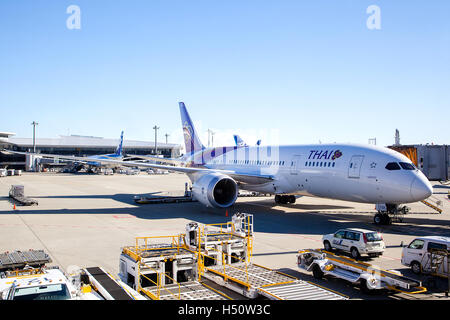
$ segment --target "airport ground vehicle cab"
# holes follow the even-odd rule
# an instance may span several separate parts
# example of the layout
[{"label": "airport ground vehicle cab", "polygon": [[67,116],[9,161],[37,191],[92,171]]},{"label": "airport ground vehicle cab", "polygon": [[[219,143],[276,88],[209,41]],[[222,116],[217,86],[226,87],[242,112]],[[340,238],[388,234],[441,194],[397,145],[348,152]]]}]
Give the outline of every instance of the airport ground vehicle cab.
[{"label": "airport ground vehicle cab", "polygon": [[409,266],[415,274],[419,274],[423,272],[428,273],[432,273],[440,275],[448,274],[448,253],[450,246],[450,237],[426,236],[422,237],[415,238],[409,245],[403,247],[401,263],[406,266]]},{"label": "airport ground vehicle cab", "polygon": [[334,249],[349,252],[354,259],[358,259],[362,254],[366,254],[369,256],[374,257],[382,255],[385,249],[385,244],[380,233],[371,230],[352,228],[347,229],[341,229],[334,233],[325,235],[322,238],[325,250],[330,252]]}]

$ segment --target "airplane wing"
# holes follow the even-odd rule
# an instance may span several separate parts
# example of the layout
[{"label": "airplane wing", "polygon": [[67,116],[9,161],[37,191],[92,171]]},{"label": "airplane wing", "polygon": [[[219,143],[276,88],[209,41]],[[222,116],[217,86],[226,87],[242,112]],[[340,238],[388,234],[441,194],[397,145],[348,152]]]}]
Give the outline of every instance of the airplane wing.
[{"label": "airplane wing", "polygon": [[[115,164],[122,166],[135,167],[152,168],[180,172],[188,174],[201,173],[221,173],[229,176],[236,180],[237,182],[245,184],[262,184],[274,181],[272,176],[256,175],[241,173],[229,170],[222,170],[203,168],[185,167],[147,163],[130,161],[126,161],[110,159],[95,159],[95,162]],[[25,155],[32,155],[46,158],[61,159],[79,162],[88,161],[85,157],[67,156],[48,154],[39,154],[6,150],[2,152]]]},{"label": "airplane wing", "polygon": [[181,159],[167,158],[161,158],[153,156],[149,156],[147,155],[145,156],[141,155],[137,155],[127,154],[126,157],[129,158],[138,158],[144,160],[148,160],[155,161],[163,163],[174,164],[179,164],[183,162]]}]

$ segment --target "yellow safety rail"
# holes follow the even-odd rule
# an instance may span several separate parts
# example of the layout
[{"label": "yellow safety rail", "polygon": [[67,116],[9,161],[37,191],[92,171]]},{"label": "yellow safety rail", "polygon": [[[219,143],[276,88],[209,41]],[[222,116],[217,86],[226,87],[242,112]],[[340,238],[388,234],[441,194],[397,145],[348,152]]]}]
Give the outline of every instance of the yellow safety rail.
[{"label": "yellow safety rail", "polygon": [[429,207],[433,209],[439,213],[442,213],[443,210],[433,204],[428,201],[424,200],[421,201],[421,202]]},{"label": "yellow safety rail", "polygon": [[[171,236],[163,236],[141,237],[136,237],[135,240],[135,249],[137,254],[144,251],[159,250],[169,249],[174,248],[172,249],[177,249],[178,254],[181,247],[179,241],[179,235],[173,235]],[[171,247],[149,247],[149,241],[156,239],[171,239]],[[144,245],[140,244],[141,241],[144,241]]]},{"label": "yellow safety rail", "polygon": [[[236,230],[233,222],[211,224],[207,224],[202,227],[199,227],[198,238],[198,276],[199,282],[206,269],[211,272],[218,273],[217,271],[207,267],[205,267],[204,262],[205,256],[217,261],[219,260],[201,252],[202,244],[202,237],[207,241],[207,236],[222,235],[230,235],[229,241],[234,237],[238,237],[247,241],[247,256],[246,260],[222,252],[222,262],[224,270],[222,276],[226,279],[232,278],[235,281],[240,283],[249,289],[250,285],[248,283],[248,262],[252,256],[253,248],[253,238],[249,226],[251,225],[250,216],[248,216],[246,222],[247,226],[246,230],[248,235],[242,236],[235,234]],[[239,270],[245,272],[247,282],[245,283],[226,274],[226,265],[233,269]],[[227,263],[225,256],[230,256],[235,259],[237,259],[245,263],[245,268],[240,268]],[[204,231],[209,227],[221,228],[217,233],[208,233]],[[205,251],[207,245],[205,242]],[[228,239],[222,239],[226,241]]]},{"label": "yellow safety rail", "polygon": [[[151,298],[155,300],[160,300],[161,289],[162,289],[168,292],[173,296],[176,298],[181,299],[181,285],[166,273],[162,273],[141,261],[139,261],[138,266],[138,275],[145,278],[155,285],[157,289],[157,295],[155,295],[148,290],[141,287],[141,284],[139,280],[138,285],[138,289],[146,294]],[[167,277],[168,279],[172,280],[174,284],[178,285],[178,295],[174,293],[173,292],[162,285],[161,276]],[[145,275],[141,273],[141,264],[153,271],[154,271],[157,277],[156,278],[156,282],[151,279]]]},{"label": "yellow safety rail", "polygon": [[413,291],[409,291],[403,290],[393,286],[387,285],[387,288],[391,290],[403,293],[410,294],[415,294],[427,292],[427,289],[424,287],[421,286],[415,287],[419,290]]},{"label": "yellow safety rail", "polygon": [[12,277],[18,277],[25,278],[31,276],[35,276],[40,274],[44,274],[43,270],[39,268],[31,268],[29,269],[24,269],[8,271],[6,272],[6,276],[7,278]]}]

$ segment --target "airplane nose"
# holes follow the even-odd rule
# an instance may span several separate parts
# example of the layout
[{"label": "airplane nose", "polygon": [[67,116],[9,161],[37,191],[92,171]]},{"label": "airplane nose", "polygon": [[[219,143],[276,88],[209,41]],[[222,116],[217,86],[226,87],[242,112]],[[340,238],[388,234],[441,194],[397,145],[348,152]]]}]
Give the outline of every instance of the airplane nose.
[{"label": "airplane nose", "polygon": [[410,192],[413,199],[413,201],[420,201],[425,199],[431,196],[433,192],[433,191],[432,187],[430,183],[426,178],[422,179],[418,177],[416,177],[411,185],[411,189]]}]

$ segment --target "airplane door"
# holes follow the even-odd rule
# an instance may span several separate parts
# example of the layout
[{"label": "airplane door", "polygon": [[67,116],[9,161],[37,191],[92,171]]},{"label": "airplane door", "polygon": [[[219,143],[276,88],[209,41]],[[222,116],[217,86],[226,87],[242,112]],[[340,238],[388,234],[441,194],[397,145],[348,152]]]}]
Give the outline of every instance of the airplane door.
[{"label": "airplane door", "polygon": [[360,178],[360,173],[361,167],[364,157],[365,156],[361,156],[357,155],[358,156],[352,156],[352,157],[349,164],[348,175],[349,178]]},{"label": "airplane door", "polygon": [[297,155],[293,156],[291,164],[291,175],[298,175],[298,173],[300,166],[300,160],[301,156],[300,155]]}]

